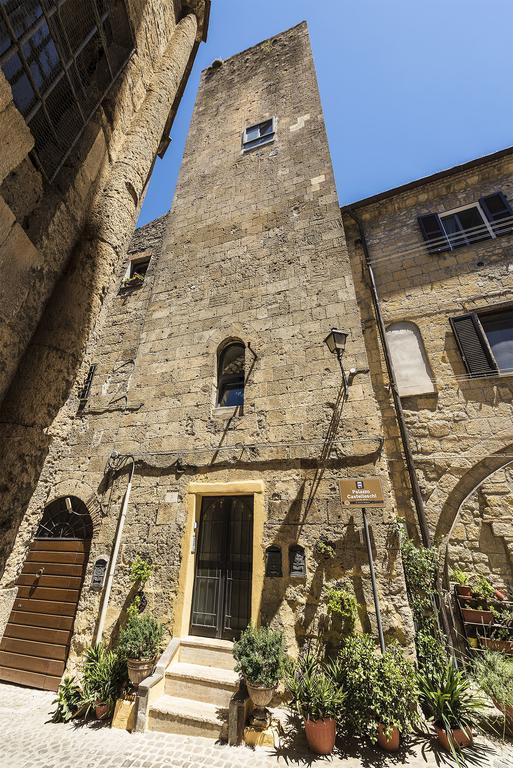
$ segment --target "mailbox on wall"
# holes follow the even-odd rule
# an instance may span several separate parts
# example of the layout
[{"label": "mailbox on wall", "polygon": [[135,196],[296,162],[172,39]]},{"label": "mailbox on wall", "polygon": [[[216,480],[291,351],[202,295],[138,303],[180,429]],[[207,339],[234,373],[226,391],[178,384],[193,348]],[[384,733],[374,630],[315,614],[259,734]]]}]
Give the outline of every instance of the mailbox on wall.
[{"label": "mailbox on wall", "polygon": [[90,587],[91,591],[101,591],[105,581],[108,563],[108,556],[100,556],[95,561],[93,569]]}]

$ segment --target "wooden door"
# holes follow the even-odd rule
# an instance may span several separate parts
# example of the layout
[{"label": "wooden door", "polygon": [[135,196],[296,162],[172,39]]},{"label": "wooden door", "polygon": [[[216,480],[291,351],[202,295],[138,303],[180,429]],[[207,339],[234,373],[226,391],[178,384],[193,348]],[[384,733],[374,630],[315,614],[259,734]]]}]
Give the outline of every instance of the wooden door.
[{"label": "wooden door", "polygon": [[235,640],[250,621],[251,596],[253,511],[253,496],[248,496],[203,497],[200,521],[190,628],[190,634]]},{"label": "wooden door", "polygon": [[72,635],[73,626],[89,552],[89,541],[70,538],[35,538],[31,545],[21,573],[17,581],[18,591],[0,646],[0,679],[6,681],[41,689],[56,691],[65,667]]}]

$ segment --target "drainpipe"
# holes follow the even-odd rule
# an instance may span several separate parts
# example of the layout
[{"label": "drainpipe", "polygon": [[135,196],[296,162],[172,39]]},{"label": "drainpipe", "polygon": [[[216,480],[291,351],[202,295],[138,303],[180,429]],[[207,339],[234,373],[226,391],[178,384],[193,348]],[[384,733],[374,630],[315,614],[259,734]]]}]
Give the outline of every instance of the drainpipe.
[{"label": "drainpipe", "polygon": [[[114,544],[109,563],[109,569],[98,622],[95,641],[97,644],[101,642],[104,630],[105,622],[115,570],[119,553],[128,507],[130,497],[132,481],[135,469],[135,461],[133,455],[125,457],[130,460],[132,464],[127,487],[124,495],[117,526]],[[116,458],[115,451],[110,458]]]},{"label": "drainpipe", "polygon": [[391,358],[391,354],[386,335],[386,331],[381,309],[375,278],[369,255],[368,247],[362,223],[356,214],[349,208],[348,213],[357,225],[364,254],[366,270],[368,276],[372,299],[387,370],[404,452],[408,472],[423,545],[428,549],[431,545],[431,538],[426,518],[424,505],[415,469],[409,436]]},{"label": "drainpipe", "polygon": [[[347,212],[357,225],[362,246],[374,309],[389,379],[407,467],[423,545],[427,548],[431,548],[431,538],[426,518],[424,505],[416,473],[408,432],[391,357],[379,297],[364,230],[361,219],[348,207]],[[441,580],[437,573],[437,598],[434,602],[440,616],[444,632],[449,643],[451,638],[451,632],[446,612],[446,608],[442,599]],[[451,647],[451,656],[455,657]]]}]

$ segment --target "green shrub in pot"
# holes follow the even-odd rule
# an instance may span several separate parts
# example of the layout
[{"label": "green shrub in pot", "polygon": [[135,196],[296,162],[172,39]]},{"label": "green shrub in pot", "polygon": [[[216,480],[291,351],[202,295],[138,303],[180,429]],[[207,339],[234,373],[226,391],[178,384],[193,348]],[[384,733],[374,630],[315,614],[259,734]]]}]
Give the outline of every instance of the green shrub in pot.
[{"label": "green shrub in pot", "polygon": [[505,723],[509,732],[513,732],[513,658],[506,656],[502,653],[490,651],[485,651],[475,658],[473,664],[473,676],[477,683],[486,695],[490,697],[499,711],[505,716]]},{"label": "green shrub in pot", "polygon": [[319,754],[330,754],[333,750],[335,742],[337,722],[342,720],[346,695],[338,683],[334,675],[334,666],[323,662],[320,657],[311,652],[307,652],[296,661],[289,664],[286,675],[286,685],[290,699],[288,705],[292,712],[304,719],[306,737],[311,750]]},{"label": "green shrub in pot", "polygon": [[164,627],[151,615],[131,614],[125,627],[120,634],[118,646],[118,652],[121,658],[126,660],[130,680],[134,686],[138,686],[152,672],[156,658],[162,650]]},{"label": "green shrub in pot", "polygon": [[245,680],[251,686],[267,689],[276,688],[283,675],[285,659],[284,641],[282,632],[266,627],[258,627],[248,626],[242,633],[239,639],[234,643],[233,654],[236,662],[235,669]]},{"label": "green shrub in pot", "polygon": [[116,699],[120,694],[126,682],[126,667],[123,661],[115,651],[108,650],[102,643],[88,647],[84,652],[82,667],[82,702],[86,708],[86,715],[94,707],[98,718],[107,717],[112,711]]}]

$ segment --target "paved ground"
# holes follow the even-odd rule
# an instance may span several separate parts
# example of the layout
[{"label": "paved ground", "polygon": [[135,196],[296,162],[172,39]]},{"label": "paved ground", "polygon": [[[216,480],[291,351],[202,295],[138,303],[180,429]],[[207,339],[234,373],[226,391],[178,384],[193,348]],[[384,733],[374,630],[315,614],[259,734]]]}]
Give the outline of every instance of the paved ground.
[{"label": "paved ground", "polygon": [[[263,749],[253,751],[246,747],[232,748],[216,744],[207,739],[154,733],[131,734],[106,727],[65,725],[48,722],[53,695],[0,683],[0,768],[197,768],[240,768],[266,768],[312,766],[321,768],[325,765],[349,768],[388,768],[404,766],[411,768],[430,768],[453,765],[452,761],[428,742],[413,743],[396,756],[390,757],[377,750],[359,749],[357,745],[340,751],[334,759],[318,758],[308,755],[302,744],[282,748],[277,754]],[[482,741],[479,747],[468,753],[468,764],[473,767],[492,768],[513,768],[513,746]]]}]

